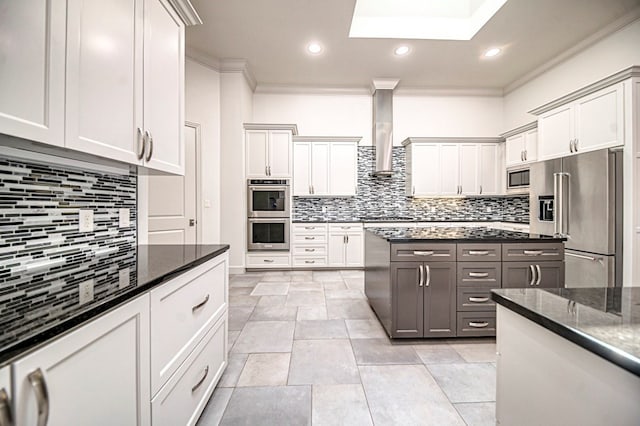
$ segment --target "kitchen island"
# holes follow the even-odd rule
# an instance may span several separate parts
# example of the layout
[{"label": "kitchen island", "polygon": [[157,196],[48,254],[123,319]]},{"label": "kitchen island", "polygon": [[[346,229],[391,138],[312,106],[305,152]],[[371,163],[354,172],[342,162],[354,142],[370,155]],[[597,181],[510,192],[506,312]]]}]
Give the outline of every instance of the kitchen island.
[{"label": "kitchen island", "polygon": [[492,291],[492,299],[497,302],[497,401],[496,416],[498,425],[516,424],[637,425],[640,420],[640,317],[640,288],[599,288],[541,289],[500,289]]},{"label": "kitchen island", "polygon": [[564,286],[564,249],[563,238],[481,227],[438,227],[403,227],[367,228],[365,234],[365,293],[369,302],[389,336],[393,338],[464,337],[494,336],[496,328],[495,319],[495,305],[490,298],[490,289],[527,287],[546,288],[559,288]]}]

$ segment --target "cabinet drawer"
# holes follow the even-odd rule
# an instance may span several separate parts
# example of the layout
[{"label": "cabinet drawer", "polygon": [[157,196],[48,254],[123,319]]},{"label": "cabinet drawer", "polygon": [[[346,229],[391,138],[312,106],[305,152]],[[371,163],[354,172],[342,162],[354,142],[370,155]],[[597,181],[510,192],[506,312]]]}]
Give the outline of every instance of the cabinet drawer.
[{"label": "cabinet drawer", "polygon": [[219,320],[206,334],[186,361],[151,402],[152,418],[152,425],[194,425],[198,419],[224,370],[227,362],[226,353],[227,346],[226,317]]},{"label": "cabinet drawer", "polygon": [[452,262],[456,260],[456,244],[391,244],[391,261],[403,261]]},{"label": "cabinet drawer", "polygon": [[294,244],[323,244],[327,242],[327,233],[310,233],[308,234],[293,234],[292,240]]},{"label": "cabinet drawer", "polygon": [[564,243],[530,243],[526,244],[502,244],[502,255],[503,261],[535,262],[544,261],[564,260]]},{"label": "cabinet drawer", "polygon": [[326,233],[327,229],[327,223],[322,224],[314,223],[294,223],[292,226],[293,233],[295,234],[316,233],[314,234],[322,233]]},{"label": "cabinet drawer", "polygon": [[263,268],[286,267],[290,267],[290,258],[288,253],[284,254],[248,254],[246,260],[247,268]]},{"label": "cabinet drawer", "polygon": [[457,262],[457,268],[458,286],[480,286],[492,288],[501,288],[501,262]]},{"label": "cabinet drawer", "polygon": [[493,262],[500,261],[502,257],[501,244],[457,244],[457,260],[460,261],[487,262]]},{"label": "cabinet drawer", "polygon": [[457,311],[495,311],[495,304],[491,299],[491,289],[488,288],[457,287]]},{"label": "cabinet drawer", "polygon": [[327,245],[295,245],[292,251],[294,256],[326,256],[327,252]]},{"label": "cabinet drawer", "polygon": [[343,224],[330,224],[329,227],[329,231],[332,232],[356,232],[363,231],[363,224],[359,223],[345,223]]},{"label": "cabinet drawer", "polygon": [[293,266],[300,267],[310,267],[327,266],[327,256],[293,256]]},{"label": "cabinet drawer", "polygon": [[495,312],[459,312],[457,315],[457,337],[472,336],[495,336],[496,332],[496,316]]},{"label": "cabinet drawer", "polygon": [[153,396],[185,360],[197,343],[216,320],[226,312],[228,296],[227,291],[227,254],[195,268],[150,292],[151,320],[151,388]]}]

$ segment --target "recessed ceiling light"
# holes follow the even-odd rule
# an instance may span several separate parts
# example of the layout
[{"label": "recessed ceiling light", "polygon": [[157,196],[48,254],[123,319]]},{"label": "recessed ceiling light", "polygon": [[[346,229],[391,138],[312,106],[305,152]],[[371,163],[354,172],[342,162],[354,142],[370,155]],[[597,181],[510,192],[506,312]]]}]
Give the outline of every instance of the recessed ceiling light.
[{"label": "recessed ceiling light", "polygon": [[486,51],[485,50],[484,56],[487,57],[494,57],[501,53],[501,49],[499,48],[494,48],[496,47],[492,48],[491,48]]},{"label": "recessed ceiling light", "polygon": [[408,54],[410,52],[410,48],[407,46],[398,46],[394,51],[395,55],[399,56],[403,56]]},{"label": "recessed ceiling light", "polygon": [[322,47],[319,43],[315,42],[312,42],[307,45],[307,51],[312,54],[316,55],[322,52]]}]

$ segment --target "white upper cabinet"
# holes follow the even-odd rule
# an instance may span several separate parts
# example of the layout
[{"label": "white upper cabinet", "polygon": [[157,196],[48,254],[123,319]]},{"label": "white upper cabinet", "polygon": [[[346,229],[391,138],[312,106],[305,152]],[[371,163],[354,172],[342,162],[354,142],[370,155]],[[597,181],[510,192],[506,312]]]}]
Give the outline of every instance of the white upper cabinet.
[{"label": "white upper cabinet", "polygon": [[459,159],[460,177],[459,181],[460,189],[460,194],[467,195],[479,194],[479,181],[480,151],[480,145],[474,144],[464,144],[459,146]]},{"label": "white upper cabinet", "polygon": [[428,196],[440,194],[440,176],[441,172],[440,151],[440,146],[437,144],[420,143],[422,144],[411,144],[407,146],[407,164],[406,173],[407,195],[421,195]]},{"label": "white upper cabinet", "polygon": [[331,193],[330,188],[330,177],[331,177],[330,162],[331,150],[332,146],[328,143],[321,142],[317,143],[311,143],[311,167],[310,171],[311,181],[311,195],[328,195]]},{"label": "white upper cabinet", "polygon": [[441,172],[440,177],[440,195],[455,195],[460,193],[460,176],[459,161],[460,149],[457,144],[441,144],[439,151]]},{"label": "white upper cabinet", "polygon": [[542,107],[532,112],[536,113],[541,110],[538,120],[539,136],[539,159],[544,160],[576,154],[582,152],[623,145],[624,141],[624,81],[604,88],[552,109],[548,110]]},{"label": "white upper cabinet", "polygon": [[481,144],[479,147],[479,170],[478,174],[479,178],[479,195],[496,195],[500,193],[499,185],[500,173],[502,172],[502,168],[498,164],[498,144]]},{"label": "white upper cabinet", "polygon": [[505,163],[507,167],[517,166],[537,161],[538,155],[538,136],[537,123],[533,122],[512,131],[508,132],[503,135],[506,139],[506,148]]},{"label": "white upper cabinet", "polygon": [[329,167],[330,185],[330,194],[337,196],[352,196],[356,195],[357,185],[357,143],[343,142],[336,142],[331,144],[330,151]]},{"label": "white upper cabinet", "polygon": [[264,178],[268,177],[279,178],[286,178],[292,176],[293,159],[292,146],[292,136],[297,133],[297,129],[295,125],[273,125],[245,124],[246,164],[246,178]]},{"label": "white upper cabinet", "polygon": [[66,2],[54,0],[26,0],[14,1],[2,1],[0,16],[0,133],[57,146],[64,146],[65,70],[65,42]]},{"label": "white upper cabinet", "polygon": [[311,192],[312,149],[311,142],[295,142],[293,145],[293,180],[292,184],[293,188],[293,195],[309,195]]}]

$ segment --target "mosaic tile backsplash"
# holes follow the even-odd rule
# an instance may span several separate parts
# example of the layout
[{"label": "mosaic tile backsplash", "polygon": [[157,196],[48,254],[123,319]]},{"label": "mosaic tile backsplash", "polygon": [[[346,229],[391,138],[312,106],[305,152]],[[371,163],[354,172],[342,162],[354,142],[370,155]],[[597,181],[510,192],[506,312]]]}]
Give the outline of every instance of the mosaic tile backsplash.
[{"label": "mosaic tile backsplash", "polygon": [[[28,161],[0,158],[0,326],[5,341],[0,341],[0,347],[19,339],[26,329],[34,327],[34,321],[46,325],[66,319],[59,313],[67,311],[76,313],[79,302],[79,284],[89,278],[94,279],[94,293],[96,298],[106,292],[119,292],[120,270],[136,264],[136,175],[133,171],[121,175]],[[94,232],[78,232],[78,209],[91,209],[94,213]],[[130,227],[119,228],[119,211],[122,207],[130,210]],[[136,273],[132,267],[129,276],[129,285],[135,285]]]},{"label": "mosaic tile backsplash", "polygon": [[[529,196],[475,197],[458,198],[454,197],[413,198],[405,196],[405,147],[393,147],[393,175],[389,177],[372,177],[375,154],[375,147],[361,146],[358,150],[358,187],[356,196],[347,198],[318,198],[294,197],[293,208],[293,221],[303,221],[334,220],[338,221],[359,220],[363,217],[408,217],[416,220],[427,221],[509,221],[529,223]],[[321,212],[324,206],[326,213]]]}]

